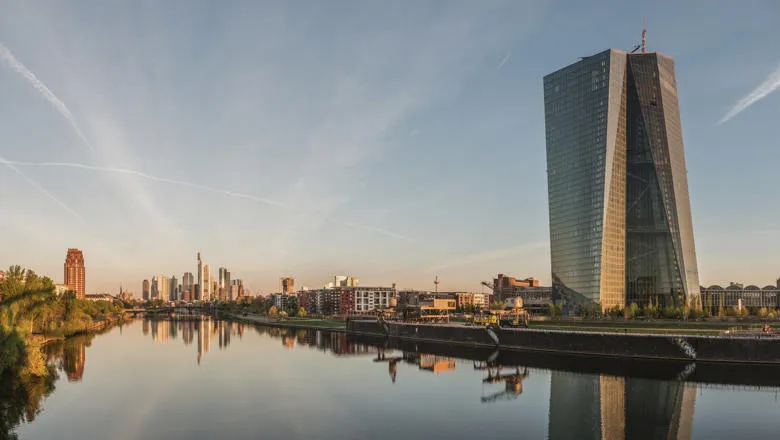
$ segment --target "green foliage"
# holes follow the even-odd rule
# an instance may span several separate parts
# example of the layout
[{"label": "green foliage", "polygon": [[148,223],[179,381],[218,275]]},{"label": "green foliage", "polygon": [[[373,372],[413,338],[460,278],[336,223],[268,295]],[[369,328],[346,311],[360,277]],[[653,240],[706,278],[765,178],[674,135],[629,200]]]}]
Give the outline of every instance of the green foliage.
[{"label": "green foliage", "polygon": [[640,316],[641,316],[642,311],[639,306],[635,303],[633,303],[627,308],[626,313],[626,318],[631,319],[635,319]]},{"label": "green foliage", "polygon": [[272,306],[268,311],[268,315],[272,317],[276,317],[280,315],[276,306]]},{"label": "green foliage", "polygon": [[490,310],[503,310],[506,308],[506,304],[500,301],[494,301],[490,303]]},{"label": "green foliage", "polygon": [[548,316],[553,317],[557,316],[561,316],[563,312],[563,307],[562,303],[557,305],[552,303],[548,303],[546,310],[547,317]]},{"label": "green foliage", "polygon": [[302,307],[298,309],[297,314],[298,317],[306,317],[307,315],[307,314],[306,310]]}]

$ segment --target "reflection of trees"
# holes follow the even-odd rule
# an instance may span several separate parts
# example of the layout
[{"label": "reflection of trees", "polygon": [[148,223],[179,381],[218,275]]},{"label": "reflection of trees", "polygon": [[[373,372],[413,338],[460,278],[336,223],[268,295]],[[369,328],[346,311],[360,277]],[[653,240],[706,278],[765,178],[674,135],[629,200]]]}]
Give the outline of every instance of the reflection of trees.
[{"label": "reflection of trees", "polygon": [[19,376],[14,374],[3,374],[0,378],[0,424],[0,439],[14,439],[18,438],[13,431],[18,425],[24,422],[31,423],[40,412],[43,398],[47,396],[54,390],[56,381],[58,377],[55,369],[50,367],[48,376],[40,377]]}]

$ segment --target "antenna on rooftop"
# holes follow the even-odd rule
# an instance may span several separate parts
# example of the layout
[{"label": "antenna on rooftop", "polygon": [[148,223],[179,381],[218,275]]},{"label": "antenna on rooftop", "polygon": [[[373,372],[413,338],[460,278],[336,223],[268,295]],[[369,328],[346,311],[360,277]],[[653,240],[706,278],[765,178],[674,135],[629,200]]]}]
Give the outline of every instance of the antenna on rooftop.
[{"label": "antenna on rooftop", "polygon": [[438,286],[439,284],[438,275],[436,275],[434,283],[435,285],[435,293],[438,293]]},{"label": "antenna on rooftop", "polygon": [[644,53],[646,52],[646,32],[647,34],[646,26],[646,22],[644,19],[643,22],[642,38],[641,47],[641,52]]}]

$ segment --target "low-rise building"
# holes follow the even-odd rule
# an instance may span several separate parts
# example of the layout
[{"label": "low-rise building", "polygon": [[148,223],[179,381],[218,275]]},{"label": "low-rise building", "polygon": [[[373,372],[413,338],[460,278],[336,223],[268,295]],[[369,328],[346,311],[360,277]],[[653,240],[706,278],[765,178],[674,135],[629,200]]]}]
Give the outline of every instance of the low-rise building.
[{"label": "low-rise building", "polygon": [[113,302],[115,298],[112,295],[104,293],[102,294],[86,294],[84,298],[86,300],[95,302],[96,301],[104,301]]},{"label": "low-rise building", "polygon": [[60,296],[66,293],[71,290],[69,286],[65,284],[54,284],[54,291],[55,295],[59,297]]},{"label": "low-rise building", "polygon": [[755,285],[749,285],[745,287],[740,283],[733,282],[725,288],[718,285],[712,285],[708,287],[700,287],[702,306],[705,310],[715,314],[720,313],[721,308],[726,308],[739,307],[740,303],[742,307],[771,308],[776,308],[780,306],[780,279],[776,285],[768,285],[762,288]]}]

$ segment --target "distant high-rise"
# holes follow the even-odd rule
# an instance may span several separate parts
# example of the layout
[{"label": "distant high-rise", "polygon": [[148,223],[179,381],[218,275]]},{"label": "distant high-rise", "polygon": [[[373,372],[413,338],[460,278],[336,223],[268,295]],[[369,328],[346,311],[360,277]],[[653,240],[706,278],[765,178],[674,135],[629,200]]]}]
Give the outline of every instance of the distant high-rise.
[{"label": "distant high-rise", "polygon": [[213,283],[212,276],[210,272],[210,267],[207,263],[203,267],[203,283],[201,289],[201,299],[205,301],[213,301]]},{"label": "distant high-rise", "polygon": [[170,279],[169,286],[169,299],[172,301],[176,301],[179,299],[178,296],[178,286],[179,286],[177,278],[173,275]]},{"label": "distant high-rise", "polygon": [[544,86],[553,299],[572,306],[600,303],[602,308],[623,307],[632,303],[670,305],[683,298],[698,305],[699,286],[673,58],[658,53],[628,53],[618,50],[608,50],[586,58],[544,77]]},{"label": "distant high-rise", "polygon": [[151,295],[153,299],[159,299],[167,303],[170,299],[170,281],[167,276],[159,275],[152,278]]},{"label": "distant high-rise", "polygon": [[231,283],[230,282],[230,273],[225,267],[219,267],[219,283],[218,281],[219,288],[219,300],[224,301],[228,300]]},{"label": "distant high-rise", "polygon": [[290,277],[283,277],[280,281],[282,293],[287,294],[291,294],[295,292],[294,287],[294,279]]},{"label": "distant high-rise", "polygon": [[204,288],[203,288],[206,278],[204,272],[204,266],[202,261],[200,252],[198,252],[197,255],[198,270],[197,273],[197,284],[198,288],[196,289],[195,300],[202,300]]},{"label": "distant high-rise", "polygon": [[69,289],[74,291],[77,299],[84,299],[86,291],[85,284],[85,267],[84,258],[81,250],[74,248],[69,248],[67,252],[66,259],[64,265],[64,284],[68,286]]},{"label": "distant high-rise", "polygon": [[148,301],[151,297],[150,296],[150,282],[148,279],[144,279],[142,283],[142,298],[144,301]]}]

